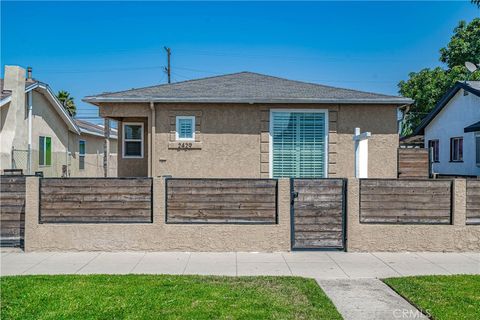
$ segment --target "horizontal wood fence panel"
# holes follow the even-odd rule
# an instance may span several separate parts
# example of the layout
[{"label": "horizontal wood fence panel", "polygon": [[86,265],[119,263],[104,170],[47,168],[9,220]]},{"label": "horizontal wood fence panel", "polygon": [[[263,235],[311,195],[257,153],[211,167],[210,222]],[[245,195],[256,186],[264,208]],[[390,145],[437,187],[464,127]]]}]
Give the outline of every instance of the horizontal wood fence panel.
[{"label": "horizontal wood fence panel", "polygon": [[40,223],[152,223],[152,178],[41,178],[40,183]]},{"label": "horizontal wood fence panel", "polygon": [[0,241],[2,246],[21,246],[23,242],[24,236],[25,206],[25,188],[26,176],[0,176]]},{"label": "horizontal wood fence panel", "polygon": [[466,224],[480,224],[480,180],[467,180],[466,185],[467,185],[466,196]]},{"label": "horizontal wood fence panel", "polygon": [[428,149],[420,148],[398,148],[398,178],[403,179],[403,178],[410,179],[425,179],[429,178],[429,156]]},{"label": "horizontal wood fence panel", "polygon": [[268,179],[180,179],[171,178],[166,180],[166,223],[277,223],[277,180]]},{"label": "horizontal wood fence panel", "polygon": [[294,198],[292,206],[292,249],[312,249],[335,248],[339,249],[343,248],[344,243],[344,181],[341,179],[293,179],[292,184]]},{"label": "horizontal wood fence panel", "polygon": [[406,180],[386,179],[382,180],[368,179],[362,179],[360,182],[360,222],[365,223],[392,223],[447,224],[451,223],[452,205],[452,181],[448,180]]}]

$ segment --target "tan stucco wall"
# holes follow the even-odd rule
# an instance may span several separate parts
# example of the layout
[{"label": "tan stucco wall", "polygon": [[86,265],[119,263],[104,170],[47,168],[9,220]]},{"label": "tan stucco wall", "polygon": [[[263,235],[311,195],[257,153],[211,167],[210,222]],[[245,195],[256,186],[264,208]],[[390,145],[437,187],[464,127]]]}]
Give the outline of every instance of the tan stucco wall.
[{"label": "tan stucco wall", "polygon": [[39,180],[35,177],[27,177],[26,195],[25,251],[76,251],[105,250],[109,251],[122,250],[193,251],[288,251],[290,247],[290,218],[289,179],[279,179],[278,224],[270,225],[200,224],[165,224],[164,182],[163,178],[154,178],[154,192],[153,196],[154,212],[153,223],[143,224],[38,224],[39,214]]},{"label": "tan stucco wall", "polygon": [[[328,109],[329,121],[329,163],[328,167],[329,177],[354,177],[354,143],[352,138],[355,127],[359,127],[364,131],[369,131],[373,134],[369,142],[369,176],[374,178],[397,177],[397,152],[398,142],[396,105],[309,105],[305,104],[285,105],[231,104],[155,104],[155,123],[153,168],[151,176],[171,175],[177,177],[237,177],[262,178],[269,177],[269,121],[270,109]],[[136,117],[142,117],[148,123],[152,113],[148,104],[109,104],[100,106],[100,115],[122,121],[134,121]],[[196,119],[196,140],[189,149],[178,148],[178,144],[175,140],[175,115],[194,115]],[[141,160],[121,159],[121,150],[119,150],[119,176],[147,175],[149,162],[146,158]],[[150,141],[145,138],[145,145],[147,149]]]},{"label": "tan stucco wall", "polygon": [[359,183],[357,179],[349,179],[348,185],[347,234],[347,245],[348,251],[450,251],[480,251],[480,225],[465,225],[466,199],[466,185],[465,180],[459,179],[455,180],[454,187],[453,225],[412,225],[366,224],[360,223],[359,212]]}]

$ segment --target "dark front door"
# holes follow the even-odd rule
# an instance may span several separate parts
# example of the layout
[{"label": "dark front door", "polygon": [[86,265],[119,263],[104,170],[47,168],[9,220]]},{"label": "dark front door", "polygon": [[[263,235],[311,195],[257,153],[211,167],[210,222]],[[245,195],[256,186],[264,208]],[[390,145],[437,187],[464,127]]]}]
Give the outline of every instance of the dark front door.
[{"label": "dark front door", "polygon": [[345,207],[346,181],[342,179],[292,179],[291,184],[292,192],[291,215],[292,231],[292,249],[345,249]]}]

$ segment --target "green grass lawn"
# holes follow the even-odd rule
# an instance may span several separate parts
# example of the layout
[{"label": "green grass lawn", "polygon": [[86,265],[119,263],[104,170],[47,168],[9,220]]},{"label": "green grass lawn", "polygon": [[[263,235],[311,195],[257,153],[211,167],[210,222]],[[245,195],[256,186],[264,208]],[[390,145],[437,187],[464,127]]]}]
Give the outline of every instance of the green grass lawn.
[{"label": "green grass lawn", "polygon": [[453,319],[457,320],[462,319],[480,319],[480,275],[454,275],[452,276],[423,276],[385,279],[384,282],[390,286],[397,292],[425,313],[430,315],[435,319]]},{"label": "green grass lawn", "polygon": [[296,277],[213,277],[191,276],[141,275],[91,275],[85,276],[68,275],[64,276],[21,276],[0,278],[1,292],[1,319],[163,319],[341,319],[334,306],[313,279],[307,279]]}]

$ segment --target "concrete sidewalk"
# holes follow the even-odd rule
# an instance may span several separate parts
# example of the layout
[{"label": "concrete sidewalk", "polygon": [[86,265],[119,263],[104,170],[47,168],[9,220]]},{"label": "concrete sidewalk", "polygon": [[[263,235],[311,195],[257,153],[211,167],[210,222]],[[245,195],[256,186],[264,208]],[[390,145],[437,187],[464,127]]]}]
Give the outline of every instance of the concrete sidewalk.
[{"label": "concrete sidewalk", "polygon": [[480,274],[480,253],[366,253],[320,252],[256,253],[232,252],[221,253],[183,252],[42,252],[30,253],[1,251],[1,275],[58,274],[188,274],[211,275],[244,276],[250,275],[299,276],[314,278],[322,280],[333,279],[347,279],[380,278],[414,275],[443,274]]},{"label": "concrete sidewalk", "polygon": [[348,280],[317,280],[320,286],[333,302],[339,312],[345,320],[394,319],[429,319],[423,314],[379,279],[350,279]]}]

